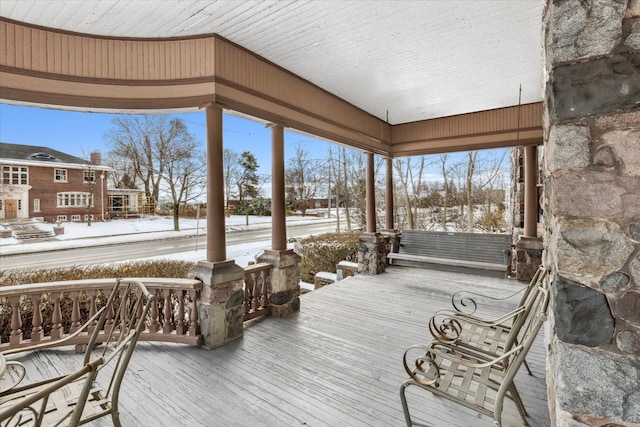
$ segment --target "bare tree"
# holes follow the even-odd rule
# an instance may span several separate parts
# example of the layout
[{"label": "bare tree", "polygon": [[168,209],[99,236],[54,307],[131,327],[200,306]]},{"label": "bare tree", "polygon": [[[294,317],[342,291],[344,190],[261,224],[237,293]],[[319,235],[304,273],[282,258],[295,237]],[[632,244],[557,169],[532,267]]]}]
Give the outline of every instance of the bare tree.
[{"label": "bare tree", "polygon": [[449,200],[448,183],[447,168],[446,166],[448,154],[441,154],[440,157],[441,172],[443,180],[443,186],[442,215],[442,230],[447,232],[447,224],[446,226],[447,218],[447,211]]},{"label": "bare tree", "polygon": [[182,138],[175,140],[174,143],[167,146],[168,151],[162,158],[162,168],[163,172],[162,177],[171,198],[171,205],[173,213],[174,225],[174,230],[179,231],[180,204],[192,201],[204,193],[206,176],[205,153],[198,153],[198,142],[191,134],[187,134]]},{"label": "bare tree", "polygon": [[427,165],[425,156],[421,156],[418,160],[417,164],[412,165],[412,158],[396,159],[394,166],[398,175],[402,189],[406,215],[407,225],[408,229],[417,229],[417,215],[423,191],[426,186],[423,178],[425,169]]},{"label": "bare tree", "polygon": [[[342,163],[346,171],[345,192],[349,194],[348,199],[352,207],[356,208],[355,212],[349,211],[351,219],[355,220],[356,226],[364,229],[366,226],[366,189],[367,167],[367,154],[358,150],[348,150],[346,153],[346,160]],[[384,163],[384,159],[379,156],[374,156],[374,166],[373,175],[375,180],[379,173]],[[378,226],[378,219],[376,213],[376,222]],[[348,223],[348,227],[352,224]]]},{"label": "bare tree", "polygon": [[474,173],[476,168],[476,164],[478,153],[477,151],[469,151],[467,154],[468,163],[467,164],[465,188],[465,196],[467,204],[467,232],[471,233],[474,232],[474,211],[473,194],[474,196],[473,187]]},{"label": "bare tree", "polygon": [[[339,162],[335,162],[332,153],[332,149],[329,145],[329,156],[328,161],[330,170],[330,174],[336,178],[334,183],[335,187],[336,213],[336,230],[338,234],[341,232],[340,221],[340,193],[341,177],[339,165]],[[336,163],[338,163],[338,167],[336,170]]]},{"label": "bare tree", "polygon": [[340,151],[342,152],[342,157],[341,164],[342,162],[343,182],[344,189],[343,194],[345,209],[345,217],[346,221],[347,231],[352,232],[350,212],[350,206],[351,200],[348,187],[349,178],[347,168],[347,161],[346,148],[342,146],[342,150],[339,151],[339,161],[340,159]]},{"label": "bare tree", "polygon": [[224,179],[225,199],[227,207],[230,206],[230,201],[234,196],[233,190],[236,186],[241,174],[240,159],[240,155],[236,152],[226,147],[223,152],[223,171]]},{"label": "bare tree", "polygon": [[306,216],[306,210],[310,207],[310,203],[315,199],[319,188],[322,184],[324,173],[322,161],[315,159],[309,159],[309,153],[303,149],[298,144],[294,156],[290,158],[285,172],[286,194],[288,204],[294,209],[300,209],[302,216]]},{"label": "bare tree", "polygon": [[112,118],[112,126],[107,132],[104,137],[110,149],[109,156],[113,161],[126,162],[134,176],[139,179],[144,187],[145,194],[148,200],[157,201],[159,197],[161,180],[164,173],[164,168],[168,162],[165,158],[172,151],[168,148],[177,141],[191,137],[182,120],[164,115],[123,116]]}]

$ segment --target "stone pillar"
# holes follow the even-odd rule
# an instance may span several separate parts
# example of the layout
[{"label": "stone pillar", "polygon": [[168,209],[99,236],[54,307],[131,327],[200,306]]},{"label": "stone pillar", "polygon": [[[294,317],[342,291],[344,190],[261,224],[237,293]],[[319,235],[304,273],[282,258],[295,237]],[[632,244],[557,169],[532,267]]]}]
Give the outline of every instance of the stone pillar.
[{"label": "stone pillar", "polygon": [[285,206],[285,187],[284,130],[281,125],[271,125],[272,135],[272,249],[277,250],[286,250],[287,246]]},{"label": "stone pillar", "polygon": [[392,252],[398,253],[399,249],[401,237],[401,233],[397,231],[399,230],[394,229],[390,230],[384,229],[380,231],[380,235],[385,239],[386,246],[384,249],[384,253],[385,265],[388,265],[387,253]]},{"label": "stone pillar", "polygon": [[243,268],[235,264],[233,259],[221,262],[212,263],[205,261],[200,261],[188,274],[188,278],[200,279],[204,285],[198,301],[198,310],[200,327],[203,338],[203,345],[208,348],[213,348],[221,346],[243,335],[243,286],[245,274]]},{"label": "stone pillar", "polygon": [[640,424],[640,284],[640,107],[640,2],[636,0],[547,0],[545,27],[546,93],[544,179],[545,245],[544,264],[551,268],[552,294],[549,328],[548,387],[552,424],[559,426],[627,426]]},{"label": "stone pillar", "polygon": [[300,309],[300,273],[299,269],[300,257],[292,250],[266,250],[258,258],[258,262],[264,262],[269,263],[273,266],[271,274],[271,290],[269,298],[271,314],[273,316],[280,317],[285,316]]},{"label": "stone pillar", "polygon": [[376,219],[375,193],[374,158],[374,154],[370,152],[366,153],[367,160],[366,177],[366,229],[367,233],[375,233],[377,228]]},{"label": "stone pillar", "polygon": [[542,252],[543,246],[542,239],[537,236],[538,214],[537,179],[538,170],[537,153],[537,146],[526,146],[524,149],[524,171],[523,175],[524,187],[524,201],[523,230],[524,235],[519,236],[515,244],[515,258],[514,262],[516,279],[525,282],[529,282],[542,262]]},{"label": "stone pillar", "polygon": [[535,237],[520,236],[520,237],[515,246],[515,256],[516,254],[515,267],[516,279],[525,282],[529,282],[533,277],[536,271],[542,262],[543,248],[543,244],[542,239]]},{"label": "stone pillar", "polygon": [[207,262],[221,262],[226,260],[225,210],[224,189],[223,156],[223,117],[221,109],[209,104],[206,108],[206,124],[207,146],[206,150],[207,168],[207,248]]},{"label": "stone pillar", "polygon": [[377,233],[364,233],[359,236],[357,259],[358,263],[358,273],[373,275],[384,273],[386,266],[386,256],[389,251],[389,238]]},{"label": "stone pillar", "polygon": [[204,346],[208,348],[219,347],[243,335],[243,297],[244,269],[235,264],[234,260],[226,260],[226,242],[223,168],[223,136],[222,109],[208,104],[205,111],[206,115],[207,148],[206,152],[207,166],[207,259],[200,262],[188,272],[188,277],[198,279],[204,283],[198,302],[199,320]]}]

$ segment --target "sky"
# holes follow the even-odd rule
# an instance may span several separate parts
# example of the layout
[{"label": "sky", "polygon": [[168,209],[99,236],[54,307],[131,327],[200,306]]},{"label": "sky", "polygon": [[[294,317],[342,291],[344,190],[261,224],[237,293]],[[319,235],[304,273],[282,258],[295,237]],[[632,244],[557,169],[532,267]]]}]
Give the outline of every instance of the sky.
[{"label": "sky", "polygon": [[[78,157],[88,159],[90,152],[98,150],[105,157],[109,150],[105,142],[104,135],[112,126],[111,120],[116,114],[79,112],[4,104],[0,104],[0,142],[47,147]],[[223,122],[224,147],[238,152],[249,151],[255,155],[260,167],[258,173],[262,175],[271,175],[271,131],[264,124],[224,113]],[[328,149],[331,144],[327,141],[285,130],[285,154],[287,158],[293,154],[297,145],[309,152],[309,158],[328,158]],[[204,152],[206,139],[205,112],[174,114],[170,116],[183,119],[190,132],[201,142]]]},{"label": "sky", "polygon": [[[105,158],[109,150],[104,138],[105,133],[112,127],[111,121],[115,114],[80,112],[25,106],[19,106],[0,103],[0,142],[49,147],[68,154],[87,159],[92,151],[99,150]],[[223,130],[224,146],[238,152],[249,151],[255,155],[259,165],[258,175],[264,176],[263,195],[270,195],[271,157],[271,130],[262,123],[224,113],[223,120]],[[337,148],[338,144],[285,129],[285,159],[292,157],[298,145],[308,153],[308,159],[327,159],[329,147]],[[206,139],[205,111],[170,115],[183,120],[190,131],[202,145],[204,152]],[[438,154],[428,158],[424,177],[428,182],[442,181]],[[449,162],[464,161],[466,153],[454,153],[449,155]],[[481,156],[495,156],[495,150],[486,150]],[[501,167],[508,173],[508,157]],[[411,164],[417,165],[419,159],[414,159]],[[379,172],[384,174],[384,168]]]}]

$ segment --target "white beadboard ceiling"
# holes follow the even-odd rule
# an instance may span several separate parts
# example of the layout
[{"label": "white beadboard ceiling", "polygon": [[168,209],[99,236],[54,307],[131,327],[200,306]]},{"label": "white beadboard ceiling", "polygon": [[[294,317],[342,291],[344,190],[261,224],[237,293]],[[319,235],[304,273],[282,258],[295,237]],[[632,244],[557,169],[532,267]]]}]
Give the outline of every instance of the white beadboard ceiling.
[{"label": "white beadboard ceiling", "polygon": [[331,1],[129,0],[1,0],[0,16],[43,26],[96,35],[157,38],[216,33],[248,49],[380,118],[394,124],[491,109],[518,104],[518,87],[522,84],[522,103],[541,102],[542,85],[541,42],[543,0],[475,1],[436,0],[408,1]]}]

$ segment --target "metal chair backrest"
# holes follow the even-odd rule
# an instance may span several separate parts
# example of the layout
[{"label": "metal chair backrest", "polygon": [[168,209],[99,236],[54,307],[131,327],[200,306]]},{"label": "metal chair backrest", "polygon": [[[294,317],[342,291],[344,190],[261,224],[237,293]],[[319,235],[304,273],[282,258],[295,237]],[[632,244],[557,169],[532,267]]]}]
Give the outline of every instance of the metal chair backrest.
[{"label": "metal chair backrest", "polygon": [[549,286],[546,280],[541,280],[539,284],[532,289],[530,299],[529,309],[528,313],[519,329],[517,342],[509,349],[513,353],[509,358],[509,362],[506,368],[496,401],[495,413],[500,415],[504,397],[509,390],[515,376],[525,359],[527,353],[531,347],[542,325],[546,319],[549,305]]},{"label": "metal chair backrest", "polygon": [[[101,361],[98,365],[96,380],[103,388],[104,395],[103,399],[110,402],[113,410],[117,410],[118,397],[121,383],[141,332],[144,327],[151,305],[155,298],[146,288],[143,283],[135,279],[119,279],[109,295],[107,302],[101,309],[102,312],[95,325],[88,327],[92,332],[84,356],[84,365]],[[82,410],[74,412],[71,423],[80,420]]]},{"label": "metal chair backrest", "polygon": [[526,290],[521,302],[518,307],[519,312],[514,319],[505,343],[504,353],[509,352],[517,343],[522,341],[523,328],[531,320],[531,316],[535,316],[535,310],[539,301],[540,295],[540,291],[548,292],[547,275],[547,270],[541,267],[537,271]]}]

